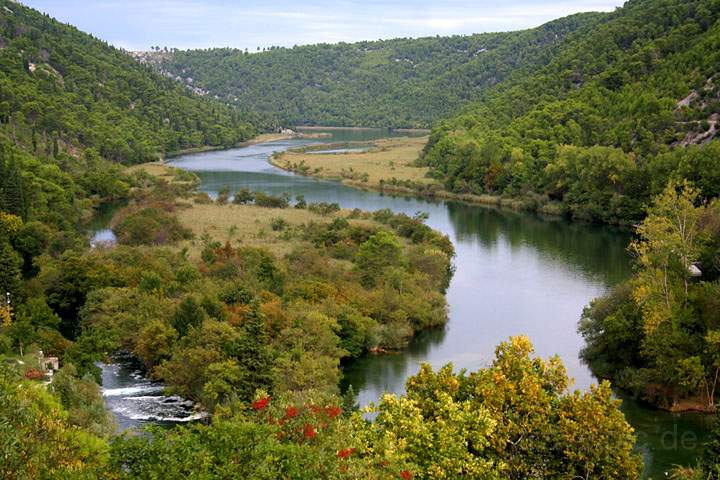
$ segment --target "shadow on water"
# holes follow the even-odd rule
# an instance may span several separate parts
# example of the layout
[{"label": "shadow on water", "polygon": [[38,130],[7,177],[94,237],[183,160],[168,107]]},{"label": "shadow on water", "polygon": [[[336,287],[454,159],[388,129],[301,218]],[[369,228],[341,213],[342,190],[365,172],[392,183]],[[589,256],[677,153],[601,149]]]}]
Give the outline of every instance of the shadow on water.
[{"label": "shadow on water", "polygon": [[634,400],[620,396],[623,401],[621,409],[627,420],[634,428],[637,439],[636,449],[642,454],[645,464],[644,478],[651,478],[656,480],[667,477],[667,472],[676,466],[694,466],[702,450],[703,443],[707,441],[713,425],[714,416],[705,414],[692,412],[679,414],[656,410]]},{"label": "shadow on water", "polygon": [[[398,379],[405,379],[416,371],[416,366],[426,358],[431,348],[442,343],[446,334],[446,329],[442,327],[422,332],[412,339],[407,348],[397,352],[392,352],[380,355],[368,354],[343,364],[343,378],[339,387],[344,394],[351,384],[354,391],[359,393],[363,397],[358,399],[362,406],[368,403],[365,399],[372,401],[379,399],[386,392],[393,392],[397,390]],[[382,361],[377,360],[382,356]]]},{"label": "shadow on water", "polygon": [[99,244],[113,244],[117,241],[115,235],[110,228],[111,221],[117,211],[128,204],[124,200],[117,202],[110,202],[99,205],[95,210],[95,214],[87,227],[89,234],[91,246],[95,246]]},{"label": "shadow on water", "polygon": [[627,279],[633,273],[627,248],[632,237],[631,232],[619,228],[569,221],[559,217],[544,216],[489,207],[481,208],[475,205],[449,202],[447,208],[458,242],[479,242],[485,249],[491,249],[497,246],[499,242],[505,242],[514,250],[529,246],[548,258],[576,267],[589,276],[598,278],[610,286],[615,285]]}]

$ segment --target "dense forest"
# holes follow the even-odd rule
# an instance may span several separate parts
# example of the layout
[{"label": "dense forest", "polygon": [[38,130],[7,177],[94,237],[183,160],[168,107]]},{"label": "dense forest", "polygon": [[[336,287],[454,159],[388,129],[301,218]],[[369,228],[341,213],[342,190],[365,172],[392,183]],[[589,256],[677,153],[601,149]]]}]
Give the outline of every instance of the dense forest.
[{"label": "dense forest", "polygon": [[[34,10],[3,0],[0,4],[0,209],[21,219],[23,223],[11,253],[7,233],[1,236],[5,258],[21,256],[25,278],[37,273],[32,260],[44,253],[61,254],[65,249],[78,247],[84,242],[78,234],[100,204],[125,199],[131,186],[119,165],[153,160],[165,154],[196,147],[233,145],[254,135],[256,130],[233,109],[218,102],[200,98],[137,62],[123,52]],[[3,289],[20,298],[13,278],[3,275]]]},{"label": "dense forest", "polygon": [[523,199],[527,208],[594,221],[629,224],[640,221],[651,198],[661,192],[669,180],[691,180],[707,199],[719,196],[720,172],[717,160],[720,150],[716,138],[720,116],[720,85],[716,82],[720,55],[720,2],[712,0],[685,1],[633,0],[581,35],[567,39],[547,66],[529,76],[517,76],[484,93],[481,101],[465,107],[459,114],[436,125],[420,162],[433,168],[448,190],[459,193],[500,195]]},{"label": "dense forest", "polygon": [[[135,163],[155,159],[165,154],[193,147],[233,145],[254,135],[254,127],[241,119],[235,110],[219,103],[199,98],[147,68],[138,64],[126,54],[88,35],[14,2],[2,1],[0,11],[0,209],[21,219],[11,247],[6,229],[1,238],[5,265],[21,258],[23,277],[30,278],[37,272],[33,259],[47,253],[57,255],[69,248],[79,248],[84,240],[78,235],[99,204],[126,199],[131,185],[118,163]],[[2,275],[2,292],[10,292],[18,300],[23,298],[12,275]]]},{"label": "dense forest", "polygon": [[241,108],[264,113],[269,125],[321,125],[328,126],[429,127],[436,121],[452,114],[466,102],[479,98],[481,92],[514,74],[526,74],[547,63],[565,38],[599,22],[603,17],[598,14],[579,14],[552,22],[535,29],[519,32],[413,39],[399,39],[357,43],[323,44],[290,48],[275,47],[256,53],[230,49],[217,49],[162,52],[154,56],[156,65],[167,74]]},{"label": "dense forest", "polygon": [[11,1],[3,0],[0,4],[0,129],[5,139],[44,159],[79,148],[93,148],[104,159],[127,163],[146,161],[163,154],[194,147],[211,146],[230,146],[254,136],[254,129],[235,109],[193,94],[174,82],[137,63],[125,53],[74,28],[55,21],[45,15]]},{"label": "dense forest", "polygon": [[[156,66],[143,65],[124,52],[13,1],[0,0],[0,292],[7,293],[0,305],[0,478],[234,478],[511,479],[638,478],[642,467],[633,432],[620,411],[609,382],[661,408],[714,411],[720,372],[720,214],[719,119],[720,0],[632,0],[612,14],[579,14],[524,32],[272,49],[259,53],[219,50],[162,53]],[[449,238],[424,225],[425,216],[341,210],[337,205],[247,191],[221,191],[215,200],[197,191],[198,179],[191,173],[169,169],[161,175],[130,166],[187,149],[232,146],[253,136],[257,130],[290,123],[322,123],[330,125],[435,126],[420,160],[453,193],[518,197],[533,209],[601,222],[637,224],[635,276],[586,308],[579,327],[588,344],[582,354],[602,383],[584,392],[569,392],[570,379],[558,357],[537,358],[530,339],[519,335],[500,343],[487,367],[471,372],[423,365],[401,396],[387,395],[360,412],[351,392],[340,396],[341,360],[405,347],[415,333],[445,324],[454,250]],[[147,374],[209,415],[205,423],[119,436],[100,393],[97,364],[119,353],[133,355]],[[238,241],[236,224],[221,234],[196,234],[182,213],[210,205],[219,217],[257,213],[270,227],[250,222],[261,247]],[[89,246],[86,229],[101,205],[121,203],[112,223],[117,246]],[[720,467],[719,422],[698,468],[675,472],[676,478],[717,478]],[[38,351],[60,359],[61,368],[47,381]]]},{"label": "dense forest", "polygon": [[[368,351],[401,348],[414,333],[446,322],[445,290],[452,274],[453,247],[448,239],[423,224],[423,215],[413,218],[389,212],[340,212],[335,204],[315,204],[253,192],[222,193],[215,202],[196,192],[197,178],[182,171],[163,178],[121,165],[139,163],[186,148],[235,145],[255,132],[236,109],[195,94],[104,43],[13,2],[3,0],[0,12],[0,106],[0,291],[8,293],[0,306],[0,475],[5,478],[155,478],[184,475],[219,478],[414,478],[467,475],[479,478],[523,477],[538,471],[571,475],[592,462],[594,472],[636,477],[640,461],[632,451],[633,437],[607,385],[582,395],[566,394],[566,372],[555,358],[545,362],[534,357],[528,339],[518,338],[500,346],[494,367],[470,375],[424,369],[405,398],[385,398],[378,407],[378,421],[366,424],[349,397],[337,397],[341,359]],[[140,436],[118,436],[99,391],[97,363],[123,351],[140,360],[146,372],[212,415],[211,423]],[[281,257],[262,247],[244,246],[204,235],[199,239],[179,218],[179,211],[210,202],[221,208],[237,208],[302,211],[324,220],[292,225],[272,219],[273,238],[296,247]],[[124,202],[112,225],[120,244],[107,248],[88,245],[85,228],[101,204]],[[608,439],[607,449],[592,452],[583,425],[600,421],[597,434]],[[59,359],[61,367],[48,382],[40,353]],[[506,447],[530,429],[544,442]],[[429,452],[436,436],[448,438],[447,449]],[[525,393],[514,392],[513,382],[526,383]],[[193,257],[183,243],[200,251]]]},{"label": "dense forest", "polygon": [[638,228],[638,238],[630,247],[636,258],[637,272],[631,280],[617,287],[606,296],[596,300],[586,309],[579,328],[587,343],[582,355],[599,377],[611,379],[615,385],[649,402],[671,410],[693,409],[713,412],[715,408],[720,370],[720,320],[718,316],[720,291],[720,204],[717,200],[709,204],[699,201],[700,191],[686,183],[681,185],[671,184],[654,200],[647,217]]}]

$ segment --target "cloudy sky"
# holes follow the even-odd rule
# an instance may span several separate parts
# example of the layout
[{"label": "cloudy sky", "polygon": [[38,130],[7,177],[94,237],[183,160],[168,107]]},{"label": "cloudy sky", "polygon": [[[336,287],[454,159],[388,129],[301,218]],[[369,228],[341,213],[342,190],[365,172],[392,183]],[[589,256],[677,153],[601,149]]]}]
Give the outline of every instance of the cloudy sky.
[{"label": "cloudy sky", "polygon": [[145,50],[154,45],[182,48],[233,47],[254,49],[273,45],[286,46],[316,43],[459,34],[513,30],[533,27],[550,20],[581,11],[609,11],[622,4],[621,0],[375,0],[307,0],[301,1],[203,0],[21,0],[24,4],[40,10],[120,47],[130,50]]}]

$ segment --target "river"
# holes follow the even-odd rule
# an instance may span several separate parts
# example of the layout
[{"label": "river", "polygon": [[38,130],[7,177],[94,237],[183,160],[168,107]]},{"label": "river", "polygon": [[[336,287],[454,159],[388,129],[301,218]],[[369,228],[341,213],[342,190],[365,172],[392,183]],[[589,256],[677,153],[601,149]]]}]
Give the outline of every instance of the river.
[{"label": "river", "polygon": [[[445,201],[435,202],[405,197],[394,197],[347,187],[337,182],[316,180],[288,173],[269,165],[268,158],[273,152],[319,141],[287,140],[222,151],[194,154],[175,158],[171,165],[195,172],[201,179],[200,189],[212,195],[225,186],[233,190],[243,187],[275,194],[304,195],[308,202],[330,201],[339,203],[342,207],[369,210],[387,208],[412,215],[419,211],[428,212],[430,226],[447,234],[456,248],[456,271],[447,294],[449,305],[449,322],[445,328],[421,333],[403,352],[386,355],[368,355],[344,366],[343,388],[352,385],[361,405],[377,400],[384,392],[402,393],[406,378],[416,372],[423,361],[437,368],[451,361],[458,368],[473,370],[484,367],[492,360],[497,344],[513,335],[527,334],[541,357],[559,354],[574,381],[574,388],[584,390],[597,381],[577,356],[584,342],[577,332],[577,323],[585,305],[615,284],[628,278],[632,271],[627,249],[630,234],[608,227],[583,224],[492,208]],[[661,478],[675,464],[692,465],[699,452],[699,445],[708,429],[708,417],[691,414],[676,415],[649,409],[627,398],[621,407],[638,435],[638,448],[646,463],[646,477]],[[321,142],[364,141],[388,136],[388,131],[331,131],[333,136]]]}]

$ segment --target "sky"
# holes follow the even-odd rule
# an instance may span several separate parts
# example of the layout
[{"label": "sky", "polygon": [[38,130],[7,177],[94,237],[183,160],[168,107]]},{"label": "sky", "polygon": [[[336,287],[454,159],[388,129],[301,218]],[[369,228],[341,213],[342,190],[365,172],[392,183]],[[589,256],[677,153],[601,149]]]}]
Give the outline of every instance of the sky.
[{"label": "sky", "polygon": [[347,42],[405,37],[463,34],[515,30],[534,27],[569,14],[587,11],[611,11],[623,4],[621,0],[436,0],[305,0],[301,1],[211,0],[21,0],[24,4],[47,13],[61,21],[72,24],[82,30],[127,50],[147,50],[152,46],[190,48],[233,47],[255,51],[258,47],[302,45],[306,44]]}]

